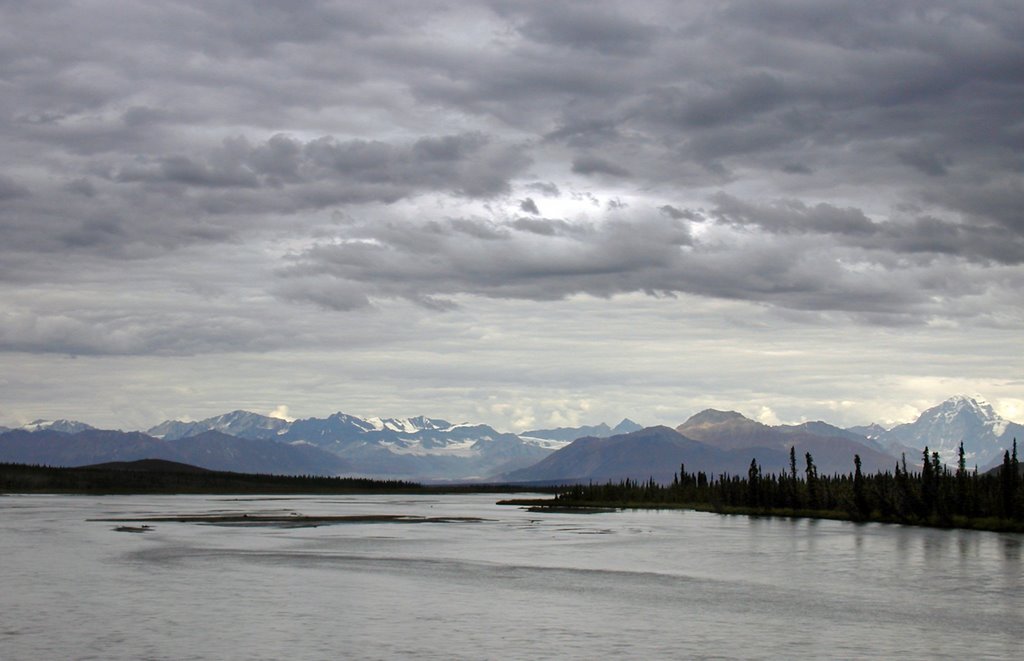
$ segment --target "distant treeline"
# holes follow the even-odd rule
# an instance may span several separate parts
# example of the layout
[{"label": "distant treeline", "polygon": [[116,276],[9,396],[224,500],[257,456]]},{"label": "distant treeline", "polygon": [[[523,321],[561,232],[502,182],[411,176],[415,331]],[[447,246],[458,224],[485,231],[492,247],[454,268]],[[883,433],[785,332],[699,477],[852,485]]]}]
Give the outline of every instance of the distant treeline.
[{"label": "distant treeline", "polygon": [[[137,462],[80,467],[57,467],[4,463],[0,462],[0,493],[139,494],[296,494],[411,493],[435,494],[458,493],[520,493],[524,487],[504,484],[443,484],[425,485],[410,481],[343,477],[271,475],[211,471],[183,464],[158,460],[142,460]],[[558,486],[530,486],[530,492],[556,493]]]},{"label": "distant treeline", "polygon": [[207,471],[186,467],[192,470],[134,470],[130,468],[54,467],[0,463],[0,492],[13,493],[80,493],[103,494],[158,493],[178,494],[195,493],[258,494],[316,494],[414,491],[422,488],[420,484],[396,480],[383,481],[370,479],[312,476],[290,476]]},{"label": "distant treeline", "polygon": [[860,455],[854,457],[854,472],[843,475],[819,475],[811,454],[805,454],[802,470],[798,471],[795,452],[791,447],[789,471],[781,474],[764,474],[756,461],[752,461],[746,476],[722,475],[715,477],[702,472],[690,473],[683,464],[670,485],[626,479],[618,483],[579,485],[565,488],[557,494],[555,504],[559,506],[690,506],[721,512],[784,514],[940,526],[972,527],[989,529],[1024,530],[1024,488],[1015,439],[1012,452],[1006,451],[1001,469],[984,474],[966,468],[962,443],[957,467],[954,471],[941,464],[938,453],[924,450],[921,471],[908,470],[905,457],[890,471],[862,475]]}]

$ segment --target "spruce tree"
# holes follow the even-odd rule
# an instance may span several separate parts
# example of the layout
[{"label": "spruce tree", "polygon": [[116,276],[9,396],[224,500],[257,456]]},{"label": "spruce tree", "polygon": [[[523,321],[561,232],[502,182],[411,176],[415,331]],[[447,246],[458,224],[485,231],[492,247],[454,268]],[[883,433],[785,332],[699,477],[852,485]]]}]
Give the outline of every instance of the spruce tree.
[{"label": "spruce tree", "polygon": [[865,491],[864,479],[862,473],[862,463],[859,454],[855,454],[854,461],[855,465],[855,469],[853,485],[855,514],[859,519],[867,518],[870,512]]},{"label": "spruce tree", "polygon": [[1008,518],[1012,516],[1013,510],[1015,485],[1013,465],[1009,451],[1004,451],[1004,456],[1002,465],[1000,471],[1000,495],[1001,515]]},{"label": "spruce tree", "polygon": [[791,446],[789,453],[789,476],[784,480],[780,478],[780,486],[785,483],[785,497],[787,501],[787,507],[796,508],[800,507],[799,486],[797,476],[795,446]]},{"label": "spruce tree", "polygon": [[805,452],[806,470],[805,468],[806,476],[808,499],[808,509],[817,509],[819,506],[819,501],[817,471],[810,452]]},{"label": "spruce tree", "polygon": [[958,514],[970,515],[970,509],[968,504],[967,483],[968,479],[963,441],[961,441],[958,448],[958,461],[956,475],[956,505],[955,509]]},{"label": "spruce tree", "polygon": [[747,505],[750,507],[758,507],[760,504],[760,493],[761,489],[760,480],[760,469],[755,459],[752,459],[748,472],[748,484]]},{"label": "spruce tree", "polygon": [[918,513],[921,517],[925,518],[931,515],[934,510],[935,506],[936,479],[934,467],[929,453],[929,449],[926,445],[923,451],[923,460],[921,478],[921,505]]}]

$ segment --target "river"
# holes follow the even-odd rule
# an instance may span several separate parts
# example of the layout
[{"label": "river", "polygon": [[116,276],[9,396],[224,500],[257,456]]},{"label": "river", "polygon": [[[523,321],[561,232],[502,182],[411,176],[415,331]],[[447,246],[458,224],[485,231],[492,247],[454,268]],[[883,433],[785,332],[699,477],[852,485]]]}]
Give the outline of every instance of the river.
[{"label": "river", "polygon": [[[889,525],[720,515],[687,511],[619,511],[595,513],[535,513],[494,504],[497,495],[257,498],[189,496],[0,496],[0,657],[4,659],[314,659],[761,658],[1021,658],[1024,647],[1024,535],[920,528]],[[156,521],[143,533],[118,531],[118,525],[141,526],[143,522],[97,521],[191,514],[295,515],[315,516],[399,515],[419,522],[376,520],[304,527],[236,525]]]}]

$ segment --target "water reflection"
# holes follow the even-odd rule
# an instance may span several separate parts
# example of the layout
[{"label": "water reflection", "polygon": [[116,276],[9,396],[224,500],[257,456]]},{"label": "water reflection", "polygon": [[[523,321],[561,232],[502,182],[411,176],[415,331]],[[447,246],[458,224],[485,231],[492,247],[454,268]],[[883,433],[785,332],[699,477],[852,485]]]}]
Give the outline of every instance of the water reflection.
[{"label": "water reflection", "polygon": [[1022,540],[1020,535],[1013,535],[1007,534],[1001,536],[1001,543],[1004,557],[1008,562],[1016,564],[1020,561],[1021,557]]}]

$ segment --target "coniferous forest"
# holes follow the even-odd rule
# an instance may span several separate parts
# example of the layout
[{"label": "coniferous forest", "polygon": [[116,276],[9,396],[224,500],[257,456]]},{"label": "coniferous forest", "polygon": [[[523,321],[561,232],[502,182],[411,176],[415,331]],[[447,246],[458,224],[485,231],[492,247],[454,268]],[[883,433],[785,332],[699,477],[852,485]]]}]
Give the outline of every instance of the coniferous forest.
[{"label": "coniferous forest", "polygon": [[937,526],[1024,531],[1024,487],[1014,439],[1012,451],[1005,452],[1002,467],[983,475],[967,468],[961,443],[957,468],[952,469],[942,464],[937,453],[924,449],[920,470],[908,469],[905,456],[892,470],[868,475],[862,473],[860,457],[855,455],[852,473],[820,475],[809,452],[799,461],[792,447],[788,472],[765,474],[753,459],[746,475],[691,473],[683,464],[670,485],[627,479],[615,483],[576,485],[560,491],[551,505],[563,507],[607,506],[630,507],[683,507],[729,513],[790,515]]}]

